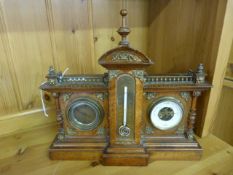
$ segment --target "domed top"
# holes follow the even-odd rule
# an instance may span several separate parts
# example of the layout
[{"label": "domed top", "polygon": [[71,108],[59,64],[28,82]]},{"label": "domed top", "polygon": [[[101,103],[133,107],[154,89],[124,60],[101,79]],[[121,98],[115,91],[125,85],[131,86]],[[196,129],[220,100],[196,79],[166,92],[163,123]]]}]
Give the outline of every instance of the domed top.
[{"label": "domed top", "polygon": [[142,69],[154,63],[147,57],[143,54],[137,50],[131,48],[127,46],[121,46],[110,50],[100,57],[98,63],[99,61],[99,64],[106,68],[110,70],[114,70],[127,69],[127,70]]},{"label": "domed top", "polygon": [[110,50],[103,55],[99,58],[99,64],[106,68],[110,70],[113,69],[117,70],[122,69],[132,70],[135,69],[142,69],[147,66],[148,66],[154,63],[147,57],[142,53],[137,50],[133,49],[129,47],[129,43],[127,39],[127,35],[130,33],[130,29],[126,26],[126,22],[127,10],[123,8],[120,12],[120,13],[122,17],[122,26],[118,29],[118,33],[121,35],[122,39],[119,43],[119,47]]}]

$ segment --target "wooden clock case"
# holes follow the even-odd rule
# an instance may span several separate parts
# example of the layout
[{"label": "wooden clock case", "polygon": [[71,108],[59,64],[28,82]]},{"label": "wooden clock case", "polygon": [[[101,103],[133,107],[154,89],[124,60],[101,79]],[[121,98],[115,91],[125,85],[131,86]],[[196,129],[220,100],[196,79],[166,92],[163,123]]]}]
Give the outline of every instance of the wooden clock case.
[{"label": "wooden clock case", "polygon": [[[126,26],[125,19],[127,12],[126,10],[121,10],[121,14],[123,19],[122,26],[117,32],[123,37],[118,47],[107,52],[99,59],[99,64],[106,68],[108,72],[101,75],[63,75],[50,67],[47,77],[48,81],[40,87],[43,91],[51,92],[56,102],[56,114],[58,125],[58,133],[49,149],[49,155],[51,159],[57,160],[92,160],[99,161],[104,165],[147,165],[150,160],[175,160],[179,159],[188,160],[196,160],[200,158],[202,149],[194,137],[194,127],[196,115],[196,105],[197,99],[201,92],[209,89],[211,85],[205,81],[205,75],[204,67],[201,63],[195,72],[190,72],[177,74],[161,75],[147,75],[145,68],[152,64],[151,60],[139,51],[135,50],[130,47],[126,37],[130,31]],[[181,121],[173,128],[166,130],[162,130],[153,126],[150,117],[151,108],[162,99],[175,99],[182,106],[183,112]],[[127,110],[128,112],[127,125],[130,129],[130,134],[126,136],[119,131],[123,118],[123,111],[122,96],[124,92],[122,90],[123,86],[127,86],[129,99]],[[83,112],[78,111],[80,115],[89,117],[77,118],[69,118],[76,113],[71,110],[80,106],[84,108],[92,108],[97,115],[94,119]],[[89,120],[88,124],[82,124]],[[89,113],[94,113],[90,109]]]}]

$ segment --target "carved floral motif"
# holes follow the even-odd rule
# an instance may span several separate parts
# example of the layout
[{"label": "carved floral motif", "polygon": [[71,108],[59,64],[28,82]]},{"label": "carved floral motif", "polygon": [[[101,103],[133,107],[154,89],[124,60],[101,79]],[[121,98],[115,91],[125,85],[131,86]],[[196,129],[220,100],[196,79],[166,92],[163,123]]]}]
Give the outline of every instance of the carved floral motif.
[{"label": "carved floral motif", "polygon": [[188,92],[182,92],[180,93],[181,97],[185,99],[185,101],[189,101],[190,97],[190,93]]},{"label": "carved floral motif", "polygon": [[100,135],[104,135],[105,133],[105,128],[101,127],[99,127],[97,131],[97,134]]},{"label": "carved floral motif", "polygon": [[154,133],[153,128],[152,128],[148,126],[145,128],[145,130],[146,134],[150,134],[149,135]]},{"label": "carved floral motif", "polygon": [[132,54],[128,52],[122,52],[124,51],[116,53],[113,55],[112,61],[120,61],[135,62],[141,62],[141,59],[135,55]]},{"label": "carved floral motif", "polygon": [[109,72],[108,76],[109,74],[109,79],[111,79],[115,77],[118,77],[116,76],[120,73],[119,72],[118,70],[109,70],[108,74]]},{"label": "carved floral motif", "polygon": [[145,95],[147,100],[151,100],[155,98],[156,97],[156,93],[154,92],[147,92],[143,94]]}]

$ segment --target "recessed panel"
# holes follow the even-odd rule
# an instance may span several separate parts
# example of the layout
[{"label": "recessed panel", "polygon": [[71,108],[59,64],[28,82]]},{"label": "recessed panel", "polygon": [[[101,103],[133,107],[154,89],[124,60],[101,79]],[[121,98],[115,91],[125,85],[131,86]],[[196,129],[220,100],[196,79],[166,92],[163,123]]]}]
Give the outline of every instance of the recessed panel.
[{"label": "recessed panel", "polygon": [[116,91],[117,95],[117,133],[120,138],[133,139],[134,137],[135,117],[135,91],[136,93],[135,86],[135,80],[131,75],[127,74],[121,74],[117,79],[117,87]]}]

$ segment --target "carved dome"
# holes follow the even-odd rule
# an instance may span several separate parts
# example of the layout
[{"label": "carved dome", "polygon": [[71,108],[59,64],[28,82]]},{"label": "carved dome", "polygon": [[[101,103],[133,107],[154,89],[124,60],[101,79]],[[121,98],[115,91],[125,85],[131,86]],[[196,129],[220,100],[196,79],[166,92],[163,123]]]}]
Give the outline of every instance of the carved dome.
[{"label": "carved dome", "polygon": [[120,46],[111,50],[110,50],[100,57],[99,61],[99,64],[108,69],[141,69],[150,65],[154,63],[147,57],[143,54],[137,50],[131,48],[127,46]]}]

